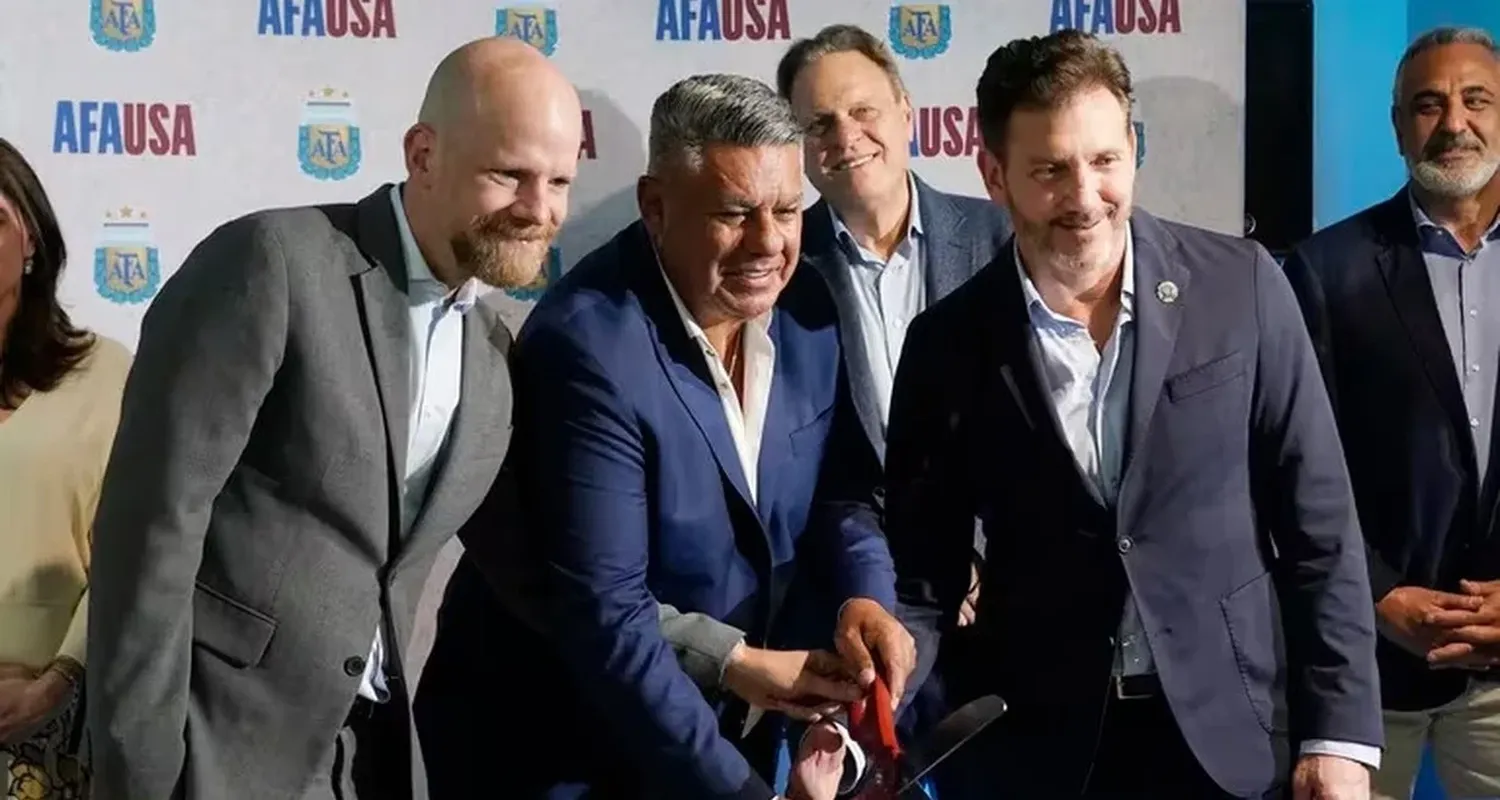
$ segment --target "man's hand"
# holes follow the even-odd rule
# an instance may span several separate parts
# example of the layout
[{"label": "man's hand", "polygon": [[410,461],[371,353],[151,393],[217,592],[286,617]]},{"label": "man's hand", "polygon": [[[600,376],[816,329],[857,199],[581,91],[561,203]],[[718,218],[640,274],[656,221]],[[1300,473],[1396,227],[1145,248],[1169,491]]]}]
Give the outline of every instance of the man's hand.
[{"label": "man's hand", "polygon": [[1492,668],[1500,666],[1500,580],[1485,582],[1461,581],[1461,588],[1466,596],[1479,601],[1478,607],[1472,610],[1462,609],[1435,610],[1428,613],[1426,622],[1438,630],[1438,635],[1426,656],[1433,668]]},{"label": "man's hand", "polygon": [[1369,769],[1364,765],[1349,759],[1331,755],[1316,754],[1304,756],[1300,759],[1293,774],[1293,800],[1370,800],[1371,794]]},{"label": "man's hand", "polygon": [[970,589],[960,608],[957,624],[962,627],[972,624],[975,620],[980,589],[980,578],[977,564],[971,567],[971,580]]},{"label": "man's hand", "polygon": [[860,688],[848,679],[849,669],[837,655],[824,651],[778,651],[753,648],[741,643],[732,651],[722,680],[726,688],[753,706],[781,712],[799,720],[810,721],[838,710],[843,704],[855,701],[863,695]]},{"label": "man's hand", "polygon": [[787,795],[788,800],[834,800],[842,777],[844,762],[844,744],[842,738],[830,724],[822,723],[809,728],[802,741],[792,768]]},{"label": "man's hand", "polygon": [[68,699],[71,686],[59,673],[48,671],[31,677],[14,676],[0,679],[0,744],[16,744],[34,734]]},{"label": "man's hand", "polygon": [[905,685],[916,664],[915,641],[903,624],[872,599],[856,598],[846,603],[839,617],[835,640],[838,651],[853,670],[853,675],[861,688],[868,689],[875,682],[877,663],[891,694],[893,709],[898,706],[905,690]]},{"label": "man's hand", "polygon": [[1435,611],[1477,611],[1482,603],[1482,598],[1467,594],[1455,594],[1414,586],[1400,586],[1387,593],[1376,605],[1377,616],[1381,632],[1411,653],[1425,658],[1445,629],[1427,621]]}]

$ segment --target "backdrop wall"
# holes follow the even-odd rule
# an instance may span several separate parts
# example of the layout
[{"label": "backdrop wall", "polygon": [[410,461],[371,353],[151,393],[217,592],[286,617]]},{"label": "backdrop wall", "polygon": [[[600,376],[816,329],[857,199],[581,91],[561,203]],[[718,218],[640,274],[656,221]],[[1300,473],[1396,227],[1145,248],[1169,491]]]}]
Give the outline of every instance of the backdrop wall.
[{"label": "backdrop wall", "polygon": [[[892,5],[888,0],[562,0],[544,5],[510,6],[480,0],[9,0],[0,30],[0,134],[12,140],[39,170],[61,217],[72,257],[62,290],[76,320],[134,347],[140,318],[157,290],[196,243],[225,220],[262,207],[352,200],[403,175],[400,137],[414,118],[428,75],[442,55],[466,40],[499,32],[527,39],[555,60],[582,90],[587,126],[571,218],[558,243],[552,278],[636,216],[632,185],[644,162],[645,132],[652,100],[673,81],[694,72],[733,71],[773,80],[774,65],[791,41],[836,21],[854,23],[885,36],[897,50],[917,111],[911,145],[915,169],[936,186],[972,194],[981,190],[972,160],[980,142],[972,109],[974,84],[990,51],[1012,38],[1073,26],[1105,35],[1120,48],[1135,73],[1145,160],[1137,200],[1158,214],[1238,234],[1242,231],[1244,9],[1242,0],[960,0],[943,4]],[[513,292],[512,322],[517,324],[535,290]]]}]

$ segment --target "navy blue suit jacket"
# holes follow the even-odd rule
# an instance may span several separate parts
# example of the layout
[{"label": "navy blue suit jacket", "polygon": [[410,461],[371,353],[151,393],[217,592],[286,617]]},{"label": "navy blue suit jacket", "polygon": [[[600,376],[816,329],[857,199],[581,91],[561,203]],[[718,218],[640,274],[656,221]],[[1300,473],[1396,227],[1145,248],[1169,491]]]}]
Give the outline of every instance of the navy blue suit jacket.
[{"label": "navy blue suit jacket", "polygon": [[743,719],[743,705],[715,708],[683,671],[659,630],[657,602],[712,616],[745,630],[752,646],[775,642],[788,585],[813,580],[845,597],[867,596],[894,607],[894,573],[874,504],[880,468],[861,433],[842,368],[836,312],[824,284],[813,272],[799,268],[777,303],[769,331],[777,352],[760,458],[758,503],[752,504],[724,412],[701,352],[684,331],[642,224],[637,222],[581,261],[533,309],[516,342],[517,435],[530,443],[522,480],[534,533],[546,550],[553,636],[573,676],[661,796],[768,799],[772,793],[731,741]]},{"label": "navy blue suit jacket", "polygon": [[[1128,586],[1139,606],[1167,700],[1196,757],[1221,787],[1238,796],[1262,796],[1289,778],[1292,746],[1306,739],[1329,739],[1381,746],[1383,740],[1374,656],[1375,632],[1363,551],[1336,429],[1314,353],[1287,282],[1269,254],[1252,242],[1158,220],[1139,210],[1134,214],[1136,346],[1123,481],[1116,507],[1103,507],[1088,489],[1067,448],[1039,372],[1033,336],[1011,247],[974,278],[919,317],[910,329],[896,383],[887,456],[887,528],[903,601],[936,609],[935,620],[951,621],[968,588],[973,516],[981,517],[989,543],[976,619],[968,629],[939,628],[963,642],[963,658],[939,657],[939,668],[956,702],[993,691],[1008,700],[1012,709],[974,746],[982,766],[971,796],[1062,797],[1080,792],[1097,737]],[[1177,287],[1172,303],[1157,289],[1166,280]]]},{"label": "navy blue suit jacket", "polygon": [[[1316,234],[1290,254],[1283,267],[1299,298],[1332,396],[1364,535],[1374,600],[1401,584],[1456,591],[1460,578],[1482,580],[1500,577],[1500,542],[1493,535],[1497,499],[1494,484],[1482,486],[1463,396],[1439,316],[1405,188],[1394,197]],[[1463,671],[1430,669],[1424,659],[1381,637],[1379,658],[1385,705],[1398,711],[1438,707],[1461,695],[1470,676]]]}]

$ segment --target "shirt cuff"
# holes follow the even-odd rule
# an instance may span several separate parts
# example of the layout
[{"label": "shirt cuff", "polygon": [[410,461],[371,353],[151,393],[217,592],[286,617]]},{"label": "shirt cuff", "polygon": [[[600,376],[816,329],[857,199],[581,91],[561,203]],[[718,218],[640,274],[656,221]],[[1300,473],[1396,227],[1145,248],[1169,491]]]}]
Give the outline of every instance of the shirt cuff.
[{"label": "shirt cuff", "polygon": [[1370,745],[1330,740],[1309,740],[1301,744],[1300,751],[1301,756],[1316,755],[1324,755],[1338,757],[1357,762],[1366,766],[1372,770],[1379,770],[1382,753],[1381,749]]}]

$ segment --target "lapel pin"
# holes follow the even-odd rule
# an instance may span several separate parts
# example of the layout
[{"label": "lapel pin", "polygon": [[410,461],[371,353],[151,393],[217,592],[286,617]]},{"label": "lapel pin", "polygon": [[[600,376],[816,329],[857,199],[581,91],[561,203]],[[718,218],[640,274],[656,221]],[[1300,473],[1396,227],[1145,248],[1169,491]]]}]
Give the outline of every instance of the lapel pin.
[{"label": "lapel pin", "polygon": [[1179,290],[1177,285],[1168,279],[1157,284],[1156,295],[1159,301],[1168,304],[1174,303],[1179,298]]}]

